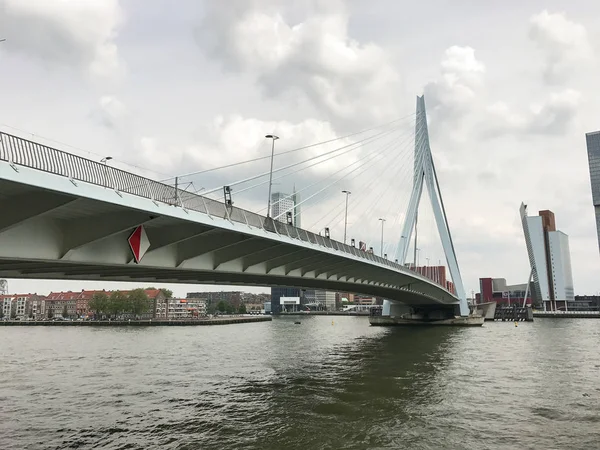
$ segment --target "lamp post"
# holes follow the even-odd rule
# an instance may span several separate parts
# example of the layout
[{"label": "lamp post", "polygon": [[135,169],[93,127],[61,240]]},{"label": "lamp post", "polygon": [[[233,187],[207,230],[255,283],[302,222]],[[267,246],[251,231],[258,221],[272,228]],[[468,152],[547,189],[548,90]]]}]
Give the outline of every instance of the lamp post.
[{"label": "lamp post", "polygon": [[384,218],[380,218],[377,220],[381,221],[381,243],[380,256],[383,257],[383,230],[384,222],[387,220]]},{"label": "lamp post", "polygon": [[430,278],[429,273],[429,262],[430,258],[428,257],[425,258],[427,262],[426,269],[426,277]]},{"label": "lamp post", "polygon": [[348,203],[348,198],[351,193],[351,192],[347,190],[343,190],[342,193],[344,193],[346,196],[345,211],[345,215],[344,234],[344,244],[346,244],[346,239],[347,223]]},{"label": "lamp post", "polygon": [[271,134],[265,136],[265,138],[270,139],[272,139],[272,150],[270,168],[269,184],[268,195],[268,199],[267,218],[269,218],[271,214],[270,208],[271,204],[271,200],[272,178],[273,169],[274,149],[274,144],[275,140],[279,139],[279,137],[275,135]]},{"label": "lamp post", "polygon": [[105,168],[104,170],[105,174],[105,188],[107,187],[108,181],[107,162],[113,159],[114,158],[110,156],[106,156],[99,161],[104,164]]}]

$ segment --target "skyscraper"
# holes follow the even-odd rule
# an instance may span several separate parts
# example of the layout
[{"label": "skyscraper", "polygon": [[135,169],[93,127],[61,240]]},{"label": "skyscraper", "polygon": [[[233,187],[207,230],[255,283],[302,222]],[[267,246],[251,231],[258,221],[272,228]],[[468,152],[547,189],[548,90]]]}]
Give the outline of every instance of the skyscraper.
[{"label": "skyscraper", "polygon": [[587,133],[586,136],[587,147],[589,166],[593,204],[594,206],[597,232],[599,243],[599,249],[600,247],[600,131]]},{"label": "skyscraper", "polygon": [[526,245],[531,268],[533,283],[533,299],[536,304],[542,304],[545,310],[555,310],[558,302],[563,302],[566,310],[568,308],[567,301],[574,301],[574,294],[568,237],[565,233],[556,230],[554,214],[549,210],[540,211],[538,216],[528,216],[526,204],[521,203],[520,212]]},{"label": "skyscraper", "polygon": [[[274,192],[271,196],[271,217],[283,223],[287,223],[287,213],[290,212],[292,216],[292,224],[297,227],[300,227],[301,222],[299,202],[299,196],[294,189],[294,193],[291,195],[280,192]],[[281,312],[281,297],[301,297],[300,288],[294,287],[279,286],[281,287],[271,287],[271,310],[273,314],[277,314]]]},{"label": "skyscraper", "polygon": [[281,222],[287,223],[287,214],[289,211],[292,215],[292,224],[297,227],[300,227],[301,220],[300,216],[299,195],[295,191],[291,195],[280,192],[274,192],[271,196],[271,216]]}]

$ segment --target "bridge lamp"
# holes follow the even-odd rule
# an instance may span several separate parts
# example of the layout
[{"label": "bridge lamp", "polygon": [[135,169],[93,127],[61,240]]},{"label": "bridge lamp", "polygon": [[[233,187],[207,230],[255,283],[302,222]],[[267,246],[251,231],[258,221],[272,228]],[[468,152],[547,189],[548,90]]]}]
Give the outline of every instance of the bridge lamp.
[{"label": "bridge lamp", "polygon": [[347,190],[343,190],[342,193],[344,193],[346,196],[345,211],[345,215],[344,234],[344,244],[346,244],[346,238],[347,224],[348,204],[348,198],[351,193],[351,192]]},{"label": "bridge lamp", "polygon": [[387,220],[384,218],[380,218],[377,220],[381,221],[381,243],[380,256],[383,256],[383,230],[384,222]]},{"label": "bridge lamp", "polygon": [[272,139],[272,150],[270,168],[269,184],[268,195],[268,199],[267,218],[269,218],[271,213],[270,209],[271,205],[271,200],[272,178],[273,168],[274,150],[274,146],[275,140],[277,140],[280,138],[278,136],[271,134],[269,134],[265,136],[265,138],[270,139]]},{"label": "bridge lamp", "polygon": [[104,170],[105,174],[105,189],[108,183],[108,175],[106,167],[107,166],[107,162],[113,159],[114,158],[110,156],[106,156],[99,161],[104,164],[105,168]]}]

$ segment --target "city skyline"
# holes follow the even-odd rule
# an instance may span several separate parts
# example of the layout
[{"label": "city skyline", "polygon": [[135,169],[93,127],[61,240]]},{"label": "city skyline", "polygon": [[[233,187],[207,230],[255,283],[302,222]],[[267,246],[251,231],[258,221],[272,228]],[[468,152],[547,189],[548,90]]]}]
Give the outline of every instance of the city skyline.
[{"label": "city skyline", "polygon": [[[596,129],[600,100],[595,94],[595,74],[599,69],[600,6],[589,2],[509,2],[500,12],[482,5],[459,5],[439,16],[425,3],[406,8],[388,0],[369,6],[354,2],[305,3],[293,7],[283,2],[246,2],[235,12],[220,3],[181,1],[175,10],[162,1],[151,2],[109,0],[74,8],[71,2],[39,12],[25,2],[6,2],[0,59],[4,69],[0,92],[5,106],[0,113],[3,128],[97,160],[111,155],[109,164],[162,179],[270,153],[265,133],[278,134],[275,153],[348,134],[413,112],[415,95],[425,93],[429,111],[431,143],[466,292],[477,289],[482,273],[523,282],[530,271],[520,220],[514,204],[522,198],[551,208],[569,233],[576,293],[596,294],[600,262],[584,135]],[[342,188],[352,191],[348,215],[348,237],[377,248],[380,237],[379,217],[387,218],[385,245],[396,246],[401,226],[391,220],[405,211],[400,201],[391,210],[382,203],[393,203],[396,192],[382,193],[385,201],[372,209],[373,220],[365,219],[357,207],[367,188],[358,181]],[[344,201],[340,192],[302,210],[302,226],[309,228]],[[10,280],[16,291],[54,290],[62,282]],[[296,179],[285,180],[284,191],[296,183],[299,189],[337,170],[333,164],[310,171],[302,187]],[[266,188],[243,204],[256,212],[266,207]],[[228,179],[194,178],[194,188],[222,186]],[[343,219],[330,226],[331,237],[343,240]],[[100,282],[72,281],[73,290],[104,285]],[[425,31],[413,18],[426,16],[436,35]],[[434,249],[419,255],[422,262],[441,258]],[[194,287],[169,284],[169,289],[182,293]],[[32,35],[19,32],[34,26],[40,31]],[[479,21],[466,20],[470,13],[478,13]],[[424,220],[419,240],[429,231]],[[158,31],[154,21],[165,23]]]}]

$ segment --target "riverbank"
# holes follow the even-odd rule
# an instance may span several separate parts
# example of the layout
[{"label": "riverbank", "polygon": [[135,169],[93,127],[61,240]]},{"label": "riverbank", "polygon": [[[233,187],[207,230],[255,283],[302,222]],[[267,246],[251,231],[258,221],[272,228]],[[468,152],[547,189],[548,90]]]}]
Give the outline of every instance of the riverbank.
[{"label": "riverbank", "polygon": [[596,311],[533,311],[533,317],[536,318],[596,318],[596,319],[600,318],[600,312]]},{"label": "riverbank", "polygon": [[246,316],[238,317],[227,317],[207,319],[187,320],[122,320],[100,321],[4,321],[0,321],[0,326],[97,326],[160,326],[195,326],[222,325],[272,321],[272,316]]},{"label": "riverbank", "polygon": [[309,311],[307,312],[282,312],[278,314],[281,316],[301,316],[312,315],[333,316],[369,316],[369,311],[361,312],[354,312],[332,311]]}]

